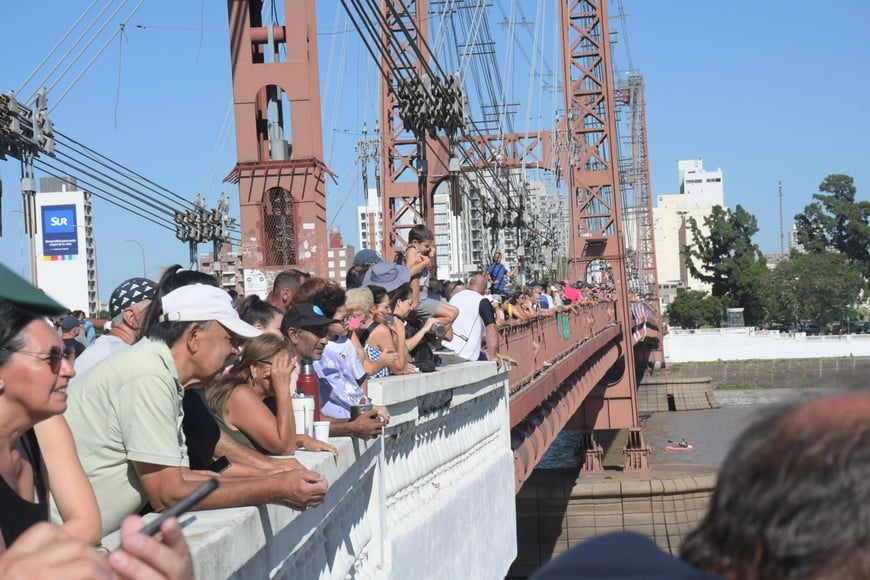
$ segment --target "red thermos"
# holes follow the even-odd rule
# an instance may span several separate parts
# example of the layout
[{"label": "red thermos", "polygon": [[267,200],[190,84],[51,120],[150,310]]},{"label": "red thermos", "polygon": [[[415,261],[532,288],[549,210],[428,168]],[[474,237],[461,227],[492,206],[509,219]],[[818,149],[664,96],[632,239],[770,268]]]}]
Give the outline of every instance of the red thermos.
[{"label": "red thermos", "polygon": [[319,385],[317,376],[313,367],[313,363],[311,359],[303,359],[300,365],[300,372],[297,382],[297,389],[306,395],[314,397],[314,421],[320,421]]}]

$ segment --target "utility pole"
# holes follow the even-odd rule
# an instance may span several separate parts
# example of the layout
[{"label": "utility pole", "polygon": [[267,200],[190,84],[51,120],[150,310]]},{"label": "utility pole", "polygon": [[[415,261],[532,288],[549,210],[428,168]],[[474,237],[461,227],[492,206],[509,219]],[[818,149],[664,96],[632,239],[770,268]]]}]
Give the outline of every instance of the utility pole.
[{"label": "utility pole", "polygon": [[677,214],[680,215],[681,221],[678,240],[679,245],[680,267],[680,278],[682,289],[688,289],[687,253],[687,248],[686,211],[678,211]]},{"label": "utility pole", "polygon": [[782,217],[782,179],[779,180],[779,254],[785,254],[785,228],[784,223]]},{"label": "utility pole", "polygon": [[221,194],[216,208],[210,211],[205,208],[205,203],[200,193],[196,195],[194,207],[183,212],[177,210],[174,215],[176,238],[188,243],[190,255],[190,269],[199,270],[198,244],[209,241],[213,241],[214,271],[219,276],[222,269],[221,260],[222,247],[229,241],[229,233],[236,220],[228,215],[229,201],[225,194]]},{"label": "utility pole", "polygon": [[30,252],[31,282],[36,286],[36,259],[35,236],[37,232],[37,217],[35,213],[35,195],[36,191],[33,161],[40,153],[53,157],[55,144],[53,132],[53,124],[48,115],[46,89],[42,88],[37,92],[34,106],[31,110],[19,103],[14,92],[10,92],[0,95],[0,161],[8,156],[18,159],[21,164],[21,188],[24,204],[25,231],[29,237]]}]

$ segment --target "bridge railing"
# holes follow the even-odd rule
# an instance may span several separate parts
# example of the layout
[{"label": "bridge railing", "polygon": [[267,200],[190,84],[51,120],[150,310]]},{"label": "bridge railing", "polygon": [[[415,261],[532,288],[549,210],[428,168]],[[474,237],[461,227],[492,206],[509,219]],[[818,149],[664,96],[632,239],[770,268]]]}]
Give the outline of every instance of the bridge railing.
[{"label": "bridge railing", "polygon": [[510,393],[514,394],[533,381],[543,370],[556,363],[582,343],[614,323],[615,317],[615,305],[611,303],[600,303],[581,307],[579,311],[553,315],[542,315],[526,321],[515,321],[500,327],[500,351],[512,357],[518,364],[509,371]]},{"label": "bridge railing", "polygon": [[[369,393],[376,402],[388,406],[392,419],[379,438],[368,442],[347,438],[332,438],[340,453],[337,460],[327,453],[298,452],[298,460],[325,475],[330,484],[324,505],[301,512],[276,505],[197,512],[185,532],[193,554],[197,578],[504,578],[516,554],[514,467],[508,426],[509,404],[506,373],[497,373],[494,362],[451,364],[432,373],[401,376],[370,381]],[[107,546],[117,545],[116,533],[104,540]]]}]

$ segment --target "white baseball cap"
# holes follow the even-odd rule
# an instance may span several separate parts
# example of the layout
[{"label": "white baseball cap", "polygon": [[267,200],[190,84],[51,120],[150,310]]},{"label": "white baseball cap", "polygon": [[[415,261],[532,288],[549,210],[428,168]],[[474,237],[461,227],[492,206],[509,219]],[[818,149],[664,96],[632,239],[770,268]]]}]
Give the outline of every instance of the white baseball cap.
[{"label": "white baseball cap", "polygon": [[195,284],[181,287],[165,295],[161,301],[163,313],[159,320],[168,322],[183,321],[216,321],[236,335],[247,338],[258,336],[263,332],[240,319],[237,312],[232,305],[232,300],[228,293],[220,288],[209,285]]}]

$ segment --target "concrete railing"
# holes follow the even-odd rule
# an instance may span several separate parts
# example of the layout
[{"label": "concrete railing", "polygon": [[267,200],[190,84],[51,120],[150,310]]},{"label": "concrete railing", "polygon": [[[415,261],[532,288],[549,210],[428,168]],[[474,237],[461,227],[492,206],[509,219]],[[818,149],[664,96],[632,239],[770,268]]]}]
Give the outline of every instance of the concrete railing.
[{"label": "concrete railing", "polygon": [[[346,438],[332,438],[340,454],[337,460],[325,453],[298,452],[298,460],[326,476],[330,484],[324,505],[300,513],[277,505],[196,512],[194,522],[184,528],[194,559],[198,579],[234,578],[398,578],[504,578],[516,554],[516,533],[513,460],[508,429],[509,406],[506,374],[497,374],[494,363],[456,363],[428,374],[416,374],[369,381],[369,394],[377,403],[388,406],[392,419],[380,438],[367,442]],[[118,544],[114,535],[105,539],[107,547]]]}]

